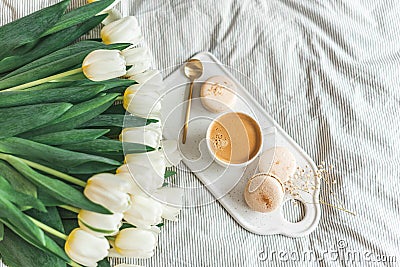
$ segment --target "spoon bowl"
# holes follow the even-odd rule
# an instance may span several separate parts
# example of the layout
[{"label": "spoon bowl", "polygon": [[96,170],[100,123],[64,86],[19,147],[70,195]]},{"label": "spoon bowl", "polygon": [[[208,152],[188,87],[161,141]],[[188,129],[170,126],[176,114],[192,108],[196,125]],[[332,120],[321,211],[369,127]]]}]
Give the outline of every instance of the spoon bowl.
[{"label": "spoon bowl", "polygon": [[187,77],[192,81],[201,77],[203,73],[203,66],[200,60],[196,59],[189,59],[191,60],[187,61],[184,67],[184,72],[186,77]]}]

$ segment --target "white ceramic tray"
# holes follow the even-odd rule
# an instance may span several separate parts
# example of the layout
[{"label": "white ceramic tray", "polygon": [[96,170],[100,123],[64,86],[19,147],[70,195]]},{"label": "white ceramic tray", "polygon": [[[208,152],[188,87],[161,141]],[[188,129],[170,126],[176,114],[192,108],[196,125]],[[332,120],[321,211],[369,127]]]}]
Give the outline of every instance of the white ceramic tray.
[{"label": "white ceramic tray", "polygon": [[[263,129],[264,141],[263,151],[276,146],[284,146],[290,149],[296,158],[298,166],[302,167],[309,166],[315,171],[316,167],[314,163],[302,149],[273,119],[222,64],[211,54],[207,52],[202,52],[193,57],[203,61],[204,72],[201,78],[196,83],[194,88],[191,115],[186,145],[181,144],[181,132],[184,121],[189,80],[184,75],[182,66],[165,79],[166,91],[162,101],[163,107],[162,115],[164,123],[163,128],[164,137],[168,139],[178,139],[181,151],[184,157],[183,161],[204,185],[240,225],[249,231],[261,235],[267,235],[280,234],[292,237],[300,237],[310,234],[317,226],[320,219],[320,209],[319,204],[309,204],[318,202],[318,189],[308,194],[303,194],[305,213],[303,219],[296,223],[291,223],[284,218],[282,208],[270,213],[260,213],[252,211],[247,207],[243,197],[244,188],[249,178],[257,172],[258,159],[248,166],[243,168],[232,167],[224,168],[214,162],[206,147],[206,130],[212,119],[220,115],[209,112],[202,107],[199,97],[199,93],[202,83],[211,76],[220,75],[226,75],[237,84],[238,101],[234,107],[234,111],[247,113],[257,120]],[[285,201],[290,200],[290,195],[285,194]],[[198,201],[197,205],[201,204],[201,196]]]}]

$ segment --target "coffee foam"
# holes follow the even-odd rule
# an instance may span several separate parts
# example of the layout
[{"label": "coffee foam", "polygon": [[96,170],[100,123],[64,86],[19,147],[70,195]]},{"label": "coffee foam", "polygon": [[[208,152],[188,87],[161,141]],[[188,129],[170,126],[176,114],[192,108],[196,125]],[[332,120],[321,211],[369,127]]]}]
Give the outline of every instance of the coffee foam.
[{"label": "coffee foam", "polygon": [[209,136],[212,148],[216,157],[224,162],[238,164],[246,162],[257,155],[261,145],[261,132],[257,123],[249,116],[241,113],[227,113],[212,123]]}]

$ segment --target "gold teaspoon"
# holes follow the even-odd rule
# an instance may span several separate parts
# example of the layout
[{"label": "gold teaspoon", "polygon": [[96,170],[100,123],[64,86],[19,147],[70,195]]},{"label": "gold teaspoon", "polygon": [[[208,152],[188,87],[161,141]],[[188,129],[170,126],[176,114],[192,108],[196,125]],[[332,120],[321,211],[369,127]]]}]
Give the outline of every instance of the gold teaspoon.
[{"label": "gold teaspoon", "polygon": [[189,59],[191,60],[187,61],[184,67],[184,72],[186,76],[187,77],[191,80],[188,98],[187,105],[186,115],[185,120],[183,131],[182,139],[182,143],[185,144],[186,142],[187,133],[188,129],[188,122],[190,117],[191,103],[192,98],[194,81],[202,76],[203,72],[203,66],[200,60],[196,59]]}]

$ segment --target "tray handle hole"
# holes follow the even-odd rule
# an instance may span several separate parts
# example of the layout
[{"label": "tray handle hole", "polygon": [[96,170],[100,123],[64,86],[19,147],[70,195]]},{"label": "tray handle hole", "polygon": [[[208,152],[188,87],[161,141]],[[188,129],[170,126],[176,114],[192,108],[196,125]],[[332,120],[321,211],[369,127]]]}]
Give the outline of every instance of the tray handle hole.
[{"label": "tray handle hole", "polygon": [[288,222],[295,223],[302,221],[305,216],[305,207],[303,203],[301,201],[293,199],[290,199],[283,204],[282,208],[282,212],[283,216]]}]

